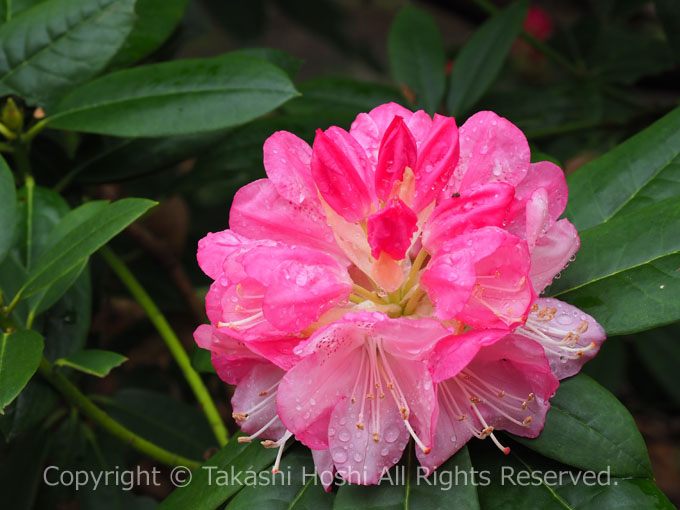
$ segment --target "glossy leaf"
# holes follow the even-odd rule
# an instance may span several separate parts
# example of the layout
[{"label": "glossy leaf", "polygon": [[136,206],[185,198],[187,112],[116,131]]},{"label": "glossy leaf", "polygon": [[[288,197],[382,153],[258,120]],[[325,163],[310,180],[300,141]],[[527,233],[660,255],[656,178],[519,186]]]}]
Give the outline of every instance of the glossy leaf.
[{"label": "glossy leaf", "polygon": [[[239,443],[237,439],[238,435],[231,438],[228,444],[209,459],[194,473],[190,483],[184,487],[176,489],[158,506],[158,510],[184,510],[188,508],[195,510],[212,510],[242,489],[243,485],[231,478],[232,468],[234,473],[249,471],[257,472],[272,464],[276,456],[276,449],[265,449],[258,442],[246,443]],[[223,471],[227,473],[226,483],[216,483],[216,478]],[[242,475],[238,480],[244,480]]]},{"label": "glossy leaf", "polygon": [[[500,456],[497,449],[486,442],[472,448],[472,458],[475,469],[484,474],[484,481],[477,486],[483,510],[502,510],[527,507],[545,510],[589,510],[638,509],[673,510],[673,506],[650,478],[618,478],[603,472],[592,471],[588,474],[538,456],[518,446],[514,447],[508,456]],[[579,447],[578,442],[571,447]]]},{"label": "glossy leaf", "polygon": [[189,59],[138,67],[113,73],[93,81],[73,91],[56,106],[47,124],[56,128],[119,136],[142,137],[182,135],[217,130],[242,124],[269,112],[297,94],[296,90],[285,73],[268,62],[260,59],[227,54],[223,56],[203,59]]},{"label": "glossy leaf", "polygon": [[547,290],[548,294],[568,302],[596,317],[610,336],[639,331],[680,320],[680,274],[677,270],[680,264],[680,197],[676,197],[624,214],[620,214],[607,222],[580,232],[581,248],[575,260]]},{"label": "glossy leaf", "polygon": [[[425,471],[420,468],[412,451],[408,451],[400,463],[383,476],[380,485],[364,486],[345,484],[339,488],[333,510],[351,510],[358,508],[376,510],[401,510],[406,508],[414,510],[446,509],[450,508],[476,510],[480,508],[476,487],[472,480],[472,467],[467,447],[463,447],[459,452],[441,466],[429,477],[425,477]],[[463,476],[467,483],[462,483]]]},{"label": "glossy leaf", "polygon": [[132,28],[134,20],[134,0],[50,0],[23,12],[0,28],[0,95],[17,94],[32,104],[50,104],[77,85],[87,82],[99,73],[120,48]]},{"label": "glossy leaf", "polygon": [[16,192],[14,179],[12,173],[3,158],[0,156],[0,262],[3,260],[11,246],[14,236],[16,217]]},{"label": "glossy leaf", "polygon": [[116,69],[126,67],[144,58],[162,45],[171,35],[184,15],[188,0],[136,0],[134,9],[136,16],[136,20],[132,29],[124,44],[112,60],[108,68]]},{"label": "glossy leaf", "polygon": [[562,382],[555,396],[550,400],[551,407],[547,415],[545,427],[537,439],[515,438],[519,442],[545,456],[571,466],[599,472],[609,470],[612,476],[627,477],[652,477],[652,470],[644,441],[637,428],[635,421],[625,408],[614,396],[588,376],[581,374]]},{"label": "glossy leaf", "polygon": [[294,79],[302,64],[301,60],[282,50],[268,47],[255,47],[253,48],[246,48],[233,51],[231,54],[262,59],[268,61],[284,71],[292,79]]},{"label": "glossy leaf", "polygon": [[38,4],[43,3],[48,0],[3,0],[0,4],[0,24],[5,23],[15,17],[22,12]]},{"label": "glossy leaf", "polygon": [[432,114],[438,110],[444,96],[445,80],[445,53],[440,32],[434,20],[424,11],[408,3],[400,10],[395,19],[390,30],[388,40],[388,49],[391,71],[394,78],[398,83],[407,86],[415,95],[415,101],[417,105]]},{"label": "glossy leaf", "polygon": [[3,333],[0,337],[0,412],[15,399],[36,371],[41,359],[43,348],[43,339],[39,333],[29,330],[23,330],[11,334]]},{"label": "glossy leaf", "polygon": [[454,62],[446,103],[449,114],[457,116],[467,112],[488,89],[500,72],[506,57],[514,41],[518,36],[525,18],[529,2],[525,0],[518,0],[504,10],[494,15],[479,28],[464,45]]},{"label": "glossy leaf", "polygon": [[677,372],[680,365],[680,343],[678,334],[679,328],[676,324],[663,328],[659,328],[637,335],[634,341],[634,347],[639,354],[640,360],[652,376],[661,386],[665,391],[668,397],[680,406],[680,395],[677,390]]},{"label": "glossy leaf", "polygon": [[120,200],[108,205],[97,214],[85,220],[70,231],[40,256],[27,276],[27,280],[24,286],[24,296],[29,295],[53,283],[78,264],[81,259],[90,255],[106,243],[155,204],[153,201],[144,199],[129,199]]},{"label": "glossy leaf", "polygon": [[29,381],[21,392],[9,406],[5,408],[4,415],[0,415],[0,427],[7,442],[11,442],[20,435],[41,422],[60,400],[58,395],[42,378],[34,377]]},{"label": "glossy leaf", "polygon": [[310,451],[303,447],[292,448],[281,461],[279,473],[275,475],[268,471],[261,471],[258,475],[259,484],[246,487],[242,490],[230,501],[224,510],[250,510],[255,507],[270,510],[332,510],[333,506],[334,494],[325,492],[319,477],[315,475],[315,468]]},{"label": "glossy leaf", "polygon": [[61,358],[55,361],[54,365],[72,368],[81,372],[100,377],[104,377],[108,375],[110,371],[124,363],[129,358],[114,352],[96,349],[85,349],[77,352],[65,358]]},{"label": "glossy leaf", "polygon": [[591,227],[607,221],[622,212],[628,212],[669,197],[680,195],[680,107],[671,112],[648,128],[637,134],[608,153],[585,165],[568,177],[568,182],[570,195],[566,215],[579,230]]}]

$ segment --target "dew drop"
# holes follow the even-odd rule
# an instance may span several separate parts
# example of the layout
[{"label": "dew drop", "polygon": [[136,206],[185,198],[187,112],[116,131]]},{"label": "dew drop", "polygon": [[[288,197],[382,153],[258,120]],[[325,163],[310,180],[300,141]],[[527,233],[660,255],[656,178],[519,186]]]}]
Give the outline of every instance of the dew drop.
[{"label": "dew drop", "polygon": [[396,427],[392,425],[392,426],[388,427],[388,428],[385,433],[385,441],[388,443],[393,443],[398,438],[399,434],[399,432]]},{"label": "dew drop", "polygon": [[561,314],[556,317],[556,322],[562,325],[566,325],[571,324],[572,320],[570,316],[566,314]]},{"label": "dew drop", "polygon": [[358,452],[354,454],[353,458],[355,462],[360,462],[363,460],[363,456]]},{"label": "dew drop", "polygon": [[664,289],[665,288],[665,284],[664,286],[663,284],[659,286],[660,289]]},{"label": "dew drop", "polygon": [[347,429],[341,429],[338,435],[339,439],[343,442],[345,442],[349,441],[350,437],[350,434]]},{"label": "dew drop", "polygon": [[347,459],[347,454],[344,449],[340,448],[337,448],[333,450],[332,455],[333,460],[338,463],[344,463]]}]

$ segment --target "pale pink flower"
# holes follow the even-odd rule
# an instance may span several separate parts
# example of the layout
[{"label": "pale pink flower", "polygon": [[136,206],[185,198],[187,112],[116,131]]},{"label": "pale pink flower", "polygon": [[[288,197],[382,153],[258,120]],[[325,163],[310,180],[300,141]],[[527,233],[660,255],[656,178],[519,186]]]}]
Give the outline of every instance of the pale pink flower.
[{"label": "pale pink flower", "polygon": [[[580,245],[577,232],[567,219],[558,220],[566,205],[567,187],[562,171],[550,162],[530,163],[529,145],[520,129],[492,112],[475,113],[459,130],[453,118],[410,111],[392,103],[358,115],[349,132],[337,127],[317,131],[313,148],[289,132],[274,133],[264,145],[264,164],[268,177],[245,186],[235,196],[230,215],[231,230],[209,235],[199,243],[198,263],[214,281],[206,299],[211,341],[196,340],[215,353],[214,364],[228,381],[239,383],[234,408],[250,436],[272,435],[277,446],[291,433],[315,452],[315,461],[327,473],[337,472],[352,483],[376,483],[385,469],[397,462],[411,435],[422,464],[430,469],[440,465],[472,437],[489,437],[506,452],[493,431],[499,429],[534,438],[540,431],[559,379],[573,374],[598,350],[605,334],[593,318],[558,300],[536,297],[568,263]],[[278,407],[272,408],[274,390]]]}]

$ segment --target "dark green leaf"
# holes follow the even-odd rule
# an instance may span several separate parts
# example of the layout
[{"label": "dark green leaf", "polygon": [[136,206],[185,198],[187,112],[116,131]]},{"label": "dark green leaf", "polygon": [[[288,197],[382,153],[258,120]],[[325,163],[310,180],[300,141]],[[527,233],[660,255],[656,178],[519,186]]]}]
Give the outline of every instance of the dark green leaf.
[{"label": "dark green leaf", "polygon": [[668,197],[680,195],[680,108],[677,108],[648,128],[634,136],[608,153],[582,167],[568,177],[570,194],[566,215],[578,229],[585,229],[609,220],[620,212],[626,212],[651,204]]},{"label": "dark green leaf", "polygon": [[58,395],[42,378],[34,377],[27,384],[12,404],[5,409],[5,414],[0,416],[0,428],[5,436],[6,441],[10,442],[29,429],[41,422],[60,400]]},{"label": "dark green leaf", "polygon": [[108,205],[92,217],[89,217],[70,231],[40,256],[27,276],[27,280],[24,286],[25,296],[44,288],[56,281],[78,264],[84,257],[88,257],[155,204],[152,200],[128,198],[120,200]]},{"label": "dark green leaf", "polygon": [[407,3],[398,13],[389,32],[388,45],[391,72],[396,81],[409,87],[415,94],[417,105],[432,114],[439,109],[444,95],[445,81],[445,53],[440,32],[434,20],[424,11]]},{"label": "dark green leaf", "polygon": [[22,12],[38,4],[43,3],[48,0],[4,0],[0,2],[0,24],[7,22]]},{"label": "dark green leaf", "polygon": [[[471,451],[474,468],[484,474],[484,481],[477,486],[483,510],[503,510],[519,508],[532,508],[544,510],[674,510],[673,506],[658,488],[651,479],[629,478],[619,478],[608,476],[607,472],[579,471],[538,456],[518,446],[514,446],[509,456],[503,456],[491,445],[479,444]],[[575,449],[580,448],[579,442],[573,441],[571,447]]]},{"label": "dark green leaf", "polygon": [[586,470],[599,471],[609,470],[612,476],[631,477],[652,477],[652,471],[645,444],[632,417],[621,403],[610,393],[585,374],[581,374],[562,382],[555,396],[550,400],[551,407],[547,415],[545,427],[537,439],[515,438],[522,444],[548,457],[566,464]]},{"label": "dark green leaf", "polygon": [[87,82],[101,71],[121,46],[132,28],[134,0],[52,0],[25,11],[0,28],[0,95],[17,94],[33,104],[49,104],[77,85]]},{"label": "dark green leaf", "polygon": [[182,60],[139,67],[110,74],[76,89],[60,102],[47,120],[51,127],[119,136],[143,137],[183,135],[221,129],[242,124],[269,112],[297,94],[296,90],[285,73],[265,60],[235,55],[225,55],[216,58]]},{"label": "dark green leaf", "polygon": [[[176,489],[158,506],[158,510],[185,510],[189,507],[193,510],[213,510],[244,487],[231,478],[232,465],[235,473],[250,471],[257,472],[272,464],[276,456],[276,449],[264,449],[258,442],[246,443],[238,443],[237,436],[233,436],[228,444],[207,461],[194,473],[191,481],[187,486]],[[216,477],[221,476],[220,471],[227,471],[227,484],[216,484]],[[244,480],[242,475],[238,480]]]},{"label": "dark green leaf", "polygon": [[548,294],[564,300],[591,314],[603,325],[609,336],[639,331],[680,320],[680,220],[680,197],[676,197],[624,214],[620,214],[609,221],[581,232],[581,248],[575,260],[548,289]]},{"label": "dark green leaf", "polygon": [[456,58],[452,72],[447,99],[447,110],[451,115],[458,116],[469,110],[491,85],[499,73],[512,44],[521,30],[528,6],[528,0],[518,0],[507,8],[496,14],[479,28],[466,43]]},{"label": "dark green leaf", "polygon": [[283,70],[292,79],[294,79],[302,64],[301,60],[294,57],[291,54],[279,49],[264,47],[256,47],[254,48],[247,48],[234,51],[231,54],[262,59],[268,61]]},{"label": "dark green leaf", "polygon": [[282,460],[279,473],[275,475],[268,471],[258,473],[258,484],[249,486],[240,491],[226,506],[225,510],[250,510],[255,507],[270,510],[329,510],[333,509],[333,493],[326,494],[320,479],[315,474],[315,467],[309,450],[303,447],[297,447],[288,452]]},{"label": "dark green leaf", "polygon": [[678,326],[674,325],[649,331],[641,334],[635,338],[634,345],[640,356],[640,359],[654,378],[666,391],[668,397],[673,400],[676,404],[680,405],[680,395],[677,390],[678,368],[680,364],[680,339]]},{"label": "dark green leaf", "polygon": [[680,9],[677,0],[655,0],[655,4],[658,16],[665,33],[669,44],[674,54],[676,61],[680,61]]},{"label": "dark green leaf", "polygon": [[43,464],[49,450],[53,438],[41,430],[34,430],[33,432],[24,436],[10,447],[9,451],[3,457],[3,461],[0,465],[0,494],[2,494],[2,507],[14,510],[30,510],[37,508],[35,502],[39,489],[42,485]]},{"label": "dark green leaf", "polygon": [[0,412],[15,399],[36,371],[41,359],[43,348],[43,340],[41,335],[34,331],[26,330],[8,334],[3,334],[0,338]]},{"label": "dark green leaf", "polygon": [[12,173],[4,160],[0,155],[0,262],[2,261],[10,248],[14,237],[16,218],[16,193],[14,179]]},{"label": "dark green leaf", "polygon": [[77,352],[65,358],[60,358],[54,362],[55,365],[69,367],[85,373],[99,377],[104,377],[108,375],[110,371],[125,362],[129,358],[114,352],[96,349],[85,349]]},{"label": "dark green leaf", "polygon": [[[476,489],[472,479],[472,467],[467,448],[463,448],[428,477],[425,476],[425,470],[419,467],[410,446],[401,463],[383,475],[379,485],[367,486],[344,484],[339,489],[333,510],[352,510],[358,508],[376,510],[400,510],[404,509],[419,510],[443,510],[451,508],[466,510],[476,510],[480,508]],[[463,477],[467,483],[462,483]]]},{"label": "dark green leaf", "polygon": [[113,417],[136,433],[161,446],[177,453],[191,458],[202,459],[204,454],[213,446],[213,436],[210,428],[201,412],[196,408],[163,394],[153,391],[135,388],[129,388],[120,391],[111,398],[100,397],[99,400]]},{"label": "dark green leaf", "polygon": [[150,54],[159,47],[168,39],[184,15],[188,0],[136,0],[135,7],[136,20],[132,30],[121,48],[112,60],[109,67],[116,69],[126,67],[140,60]]},{"label": "dark green leaf", "polygon": [[211,354],[208,350],[200,348],[196,346],[191,352],[191,363],[194,369],[196,369],[198,372],[214,374],[216,373],[215,369],[211,361]]}]

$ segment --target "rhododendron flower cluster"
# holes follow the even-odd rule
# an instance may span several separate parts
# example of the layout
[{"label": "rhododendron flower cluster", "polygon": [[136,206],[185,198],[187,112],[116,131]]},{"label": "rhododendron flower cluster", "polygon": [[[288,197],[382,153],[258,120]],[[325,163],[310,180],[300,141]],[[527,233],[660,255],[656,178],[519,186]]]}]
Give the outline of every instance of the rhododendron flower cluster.
[{"label": "rhododendron flower cluster", "polygon": [[411,438],[421,464],[430,471],[446,461],[472,437],[489,438],[505,453],[509,452],[494,432],[500,429],[529,438],[539,435],[559,379],[572,375],[597,352],[606,335],[594,319],[567,303],[537,296],[568,263],[579,247],[579,236],[568,219],[558,219],[567,204],[567,186],[562,170],[550,162],[531,163],[528,142],[517,126],[491,112],[476,113],[459,128],[453,118],[410,111],[396,104],[385,104],[357,117],[349,132],[337,127],[317,131],[312,147],[289,132],[276,132],[264,143],[264,164],[268,177],[243,187],[234,198],[229,218],[230,230],[209,234],[199,242],[198,263],[214,281],[205,300],[210,325],[201,325],[194,334],[198,345],[211,351],[214,366],[223,380],[236,386],[231,406],[248,442],[259,437],[265,447],[279,447],[276,470],[286,441],[292,437],[311,448],[318,470],[338,474],[353,483],[372,484],[398,460]]}]

